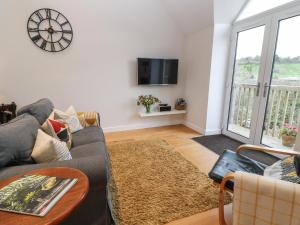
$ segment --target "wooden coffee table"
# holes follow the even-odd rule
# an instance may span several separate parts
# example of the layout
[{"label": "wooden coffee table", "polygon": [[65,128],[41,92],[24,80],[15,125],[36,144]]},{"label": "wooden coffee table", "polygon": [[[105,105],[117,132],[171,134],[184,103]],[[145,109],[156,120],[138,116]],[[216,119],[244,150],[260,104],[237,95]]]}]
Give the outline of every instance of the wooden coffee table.
[{"label": "wooden coffee table", "polygon": [[54,168],[49,168],[33,170],[20,175],[18,175],[2,181],[0,181],[0,188],[4,187],[21,176],[25,174],[36,174],[49,176],[53,176],[65,178],[77,178],[78,180],[76,184],[68,191],[44,217],[40,217],[20,214],[9,212],[0,211],[0,224],[11,225],[19,224],[26,225],[54,225],[58,224],[70,215],[80,204],[85,198],[87,194],[89,187],[89,182],[87,176],[79,170],[71,168],[59,167]]}]

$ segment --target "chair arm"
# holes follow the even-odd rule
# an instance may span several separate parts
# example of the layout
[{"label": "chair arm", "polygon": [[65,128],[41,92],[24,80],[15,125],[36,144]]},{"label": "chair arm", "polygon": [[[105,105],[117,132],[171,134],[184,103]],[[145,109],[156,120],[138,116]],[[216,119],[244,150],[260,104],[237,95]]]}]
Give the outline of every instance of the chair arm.
[{"label": "chair arm", "polygon": [[220,185],[219,200],[219,224],[222,225],[227,225],[225,220],[224,209],[224,202],[225,204],[224,198],[226,190],[226,182],[230,180],[234,179],[234,173],[228,173],[223,179]]},{"label": "chair arm", "polygon": [[300,152],[295,151],[291,150],[276,149],[274,148],[259,146],[247,144],[246,144],[238,147],[236,151],[239,155],[241,151],[246,150],[256,151],[265,152],[273,153],[278,154],[286,155],[299,156],[300,154]]}]

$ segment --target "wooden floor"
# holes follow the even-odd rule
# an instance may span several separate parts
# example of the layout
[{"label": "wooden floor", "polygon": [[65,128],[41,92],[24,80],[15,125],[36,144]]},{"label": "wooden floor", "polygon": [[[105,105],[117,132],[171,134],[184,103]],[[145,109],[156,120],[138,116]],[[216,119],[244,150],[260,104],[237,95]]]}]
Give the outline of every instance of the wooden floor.
[{"label": "wooden floor", "polygon": [[[190,161],[202,171],[205,173],[208,173],[218,158],[218,155],[217,155],[203,146],[195,142],[190,138],[200,136],[200,134],[182,125],[177,125],[175,126],[171,126],[155,128],[143,129],[128,131],[117,132],[109,133],[105,133],[105,136],[107,143],[128,140],[136,140],[156,138],[160,138],[165,140],[171,145],[187,159]],[[218,225],[218,213],[217,209],[213,209],[204,213],[199,214],[186,218],[169,223],[168,225]],[[227,210],[230,214],[230,205]]]}]

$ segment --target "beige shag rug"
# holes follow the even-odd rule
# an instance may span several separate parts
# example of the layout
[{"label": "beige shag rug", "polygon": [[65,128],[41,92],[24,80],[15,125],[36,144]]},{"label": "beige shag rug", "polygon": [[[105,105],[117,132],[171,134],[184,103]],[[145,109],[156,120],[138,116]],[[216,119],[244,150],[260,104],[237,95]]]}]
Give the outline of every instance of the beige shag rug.
[{"label": "beige shag rug", "polygon": [[[109,184],[109,190],[111,197],[113,216],[115,218],[117,225],[162,225],[175,220],[186,217],[218,207],[218,203],[219,189],[214,186],[208,176],[200,171],[164,141],[155,139],[157,140],[132,141],[117,143],[108,145],[108,149],[111,167],[111,178]],[[226,196],[226,204],[231,202],[230,196]]]}]

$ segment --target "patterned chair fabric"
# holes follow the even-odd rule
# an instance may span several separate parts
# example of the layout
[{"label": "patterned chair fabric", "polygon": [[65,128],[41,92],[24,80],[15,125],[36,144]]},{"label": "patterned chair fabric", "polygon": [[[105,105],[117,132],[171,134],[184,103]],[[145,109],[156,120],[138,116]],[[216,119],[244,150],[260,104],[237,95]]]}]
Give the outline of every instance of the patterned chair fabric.
[{"label": "patterned chair fabric", "polygon": [[259,224],[270,225],[274,224],[279,225],[288,225],[286,224],[295,225],[300,224],[300,218],[299,214],[300,204],[300,185],[293,183],[271,178],[243,172],[236,172],[234,176],[235,184],[234,189],[233,212],[233,225]]}]

